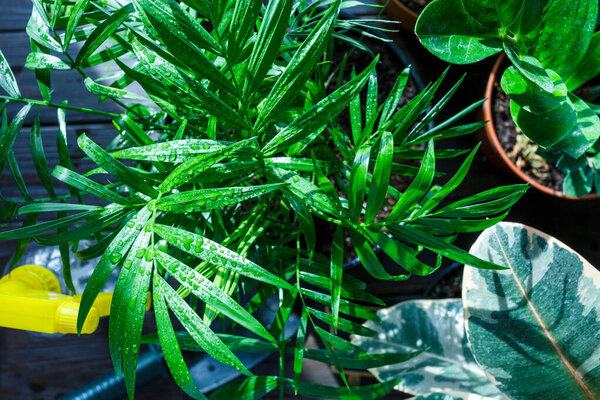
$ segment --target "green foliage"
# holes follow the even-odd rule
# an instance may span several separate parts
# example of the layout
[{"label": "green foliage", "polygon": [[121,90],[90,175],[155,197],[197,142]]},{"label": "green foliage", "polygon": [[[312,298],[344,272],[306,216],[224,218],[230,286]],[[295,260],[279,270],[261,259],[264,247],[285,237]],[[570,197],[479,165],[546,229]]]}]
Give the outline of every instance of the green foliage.
[{"label": "green foliage", "polygon": [[[562,192],[572,196],[582,196],[592,191],[593,187],[600,193],[598,165],[596,161],[600,134],[600,121],[595,104],[597,88],[592,86],[589,91],[576,91],[600,73],[600,32],[596,32],[598,9],[598,0],[588,0],[575,3],[567,0],[536,1],[520,0],[497,1],[449,0],[434,0],[422,13],[416,25],[416,32],[424,46],[437,56],[446,61],[461,64],[472,63],[504,51],[512,64],[502,75],[501,86],[511,100],[510,112],[516,124],[526,136],[545,149],[541,155],[558,166],[566,175]],[[566,167],[574,164],[578,159],[577,168]]]},{"label": "green foliage", "polygon": [[[442,77],[407,104],[398,106],[411,71],[402,70],[389,96],[380,96],[377,81],[377,59],[345,83],[331,63],[333,39],[343,40],[364,48],[349,32],[367,33],[368,21],[338,19],[339,10],[356,2],[328,1],[325,10],[304,1],[212,1],[137,0],[123,7],[111,1],[35,1],[28,29],[33,47],[27,66],[36,69],[43,100],[23,99],[5,60],[1,57],[2,112],[9,101],[27,104],[10,120],[4,111],[0,131],[0,166],[8,164],[23,197],[6,202],[5,214],[27,215],[20,228],[0,232],[0,239],[20,239],[15,263],[31,238],[45,245],[58,245],[83,259],[102,256],[83,292],[78,322],[80,330],[93,302],[113,271],[120,270],[113,297],[109,329],[109,346],[116,372],[124,374],[129,396],[133,397],[137,359],[141,343],[158,342],[176,382],[192,397],[204,398],[194,383],[182,356],[182,350],[202,351],[249,376],[215,391],[211,398],[256,398],[278,387],[316,398],[375,399],[389,393],[396,381],[364,387],[324,387],[299,380],[303,358],[346,368],[363,369],[410,360],[418,352],[370,353],[351,344],[345,334],[373,335],[357,321],[375,317],[364,303],[382,305],[381,301],[366,291],[364,283],[344,272],[347,236],[367,271],[376,279],[407,279],[411,274],[426,275],[434,271],[445,257],[485,268],[501,267],[474,257],[450,243],[458,232],[476,232],[500,220],[527,189],[521,185],[497,188],[454,202],[445,201],[464,179],[475,153],[471,152],[456,175],[442,187],[435,185],[435,158],[461,156],[464,150],[435,150],[435,140],[472,133],[480,124],[455,125],[456,121],[479,105],[480,101],[431,129],[429,124],[445,106],[460,82],[434,102]],[[60,165],[49,171],[37,121],[30,135],[34,164],[50,198],[31,198],[11,148],[33,106],[58,107]],[[75,171],[67,150],[65,109],[109,117],[115,126],[115,139],[105,149],[83,133],[76,144],[98,167],[90,171]],[[122,115],[51,101],[49,72],[67,68],[80,72],[88,91],[123,106]],[[247,370],[234,351],[274,351],[294,359],[294,377],[257,377]],[[257,340],[213,331],[217,316],[257,333]],[[257,319],[255,312],[270,296],[279,296],[277,318],[271,326]],[[283,326],[294,308],[301,310],[300,330],[294,342],[282,340]],[[142,336],[146,302],[152,290],[157,335]],[[88,75],[88,67],[115,63],[122,72],[96,81]],[[377,246],[407,271],[393,276],[376,257]],[[398,171],[414,179],[404,193],[390,185],[392,174]],[[304,349],[308,329],[315,331],[325,346],[323,350]],[[317,242],[317,232],[332,227],[328,246]],[[438,265],[423,264],[421,252],[437,253]],[[346,132],[339,115],[349,109],[352,131]],[[126,89],[135,80],[146,91],[143,97]],[[402,163],[402,159],[421,160],[419,167]],[[171,318],[175,317],[184,330],[176,332]],[[78,242],[84,239],[92,240],[86,248]],[[42,213],[47,222],[35,223]],[[59,36],[55,28],[67,29]]]},{"label": "green foliage", "polygon": [[407,362],[390,367],[376,368],[373,373],[382,381],[401,379],[398,388],[408,393],[425,396],[446,396],[425,398],[486,400],[503,399],[525,400],[538,396],[566,399],[594,399],[600,394],[600,361],[594,356],[598,347],[600,276],[599,271],[566,245],[539,231],[521,224],[501,222],[481,234],[471,249],[472,253],[489,261],[508,266],[506,270],[493,271],[464,267],[462,301],[458,299],[408,301],[378,312],[381,322],[369,321],[364,325],[379,332],[379,339],[357,338],[353,343],[369,351],[386,353],[401,348],[414,351],[428,349]]}]

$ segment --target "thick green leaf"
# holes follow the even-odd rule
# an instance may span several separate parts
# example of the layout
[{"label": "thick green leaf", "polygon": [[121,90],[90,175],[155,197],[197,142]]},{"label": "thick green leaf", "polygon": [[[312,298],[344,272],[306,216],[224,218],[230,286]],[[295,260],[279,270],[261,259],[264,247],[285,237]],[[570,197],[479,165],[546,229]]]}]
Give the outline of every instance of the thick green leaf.
[{"label": "thick green leaf", "polygon": [[598,345],[597,333],[600,329],[600,273],[578,254],[561,242],[528,226],[514,223],[501,223],[482,233],[471,249],[472,253],[489,261],[509,266],[505,271],[486,272],[466,267],[463,279],[463,298],[467,336],[475,359],[494,380],[499,389],[512,399],[530,399],[537,396],[565,399],[592,399],[600,396],[600,361],[596,356]]},{"label": "thick green leaf", "polygon": [[566,79],[571,76],[586,53],[595,29],[598,10],[598,0],[583,0],[575,2],[563,0],[548,1],[543,13],[544,26],[540,33],[536,46],[533,53],[545,67],[553,70]]},{"label": "thick green leaf", "polygon": [[251,261],[241,256],[237,253],[209,239],[182,229],[158,224],[154,224],[154,231],[167,241],[185,252],[212,263],[219,267],[232,270],[244,276],[290,290],[294,289],[289,283],[264,269]]},{"label": "thick green leaf", "polygon": [[159,250],[155,250],[154,257],[183,286],[205,303],[209,305],[241,325],[258,335],[270,341],[276,341],[259,322],[240,305],[211,281],[185,264],[178,260]]},{"label": "thick green leaf", "polygon": [[[470,15],[462,0],[436,0],[431,3],[422,11],[416,24],[415,31],[424,46],[435,55],[448,62],[459,64],[474,63],[502,51],[502,39],[498,31],[499,26],[493,27],[487,26]],[[479,19],[485,19],[488,15],[482,12]]]},{"label": "thick green leaf", "polygon": [[253,129],[258,133],[263,131],[271,121],[274,113],[281,111],[283,107],[289,104],[298,94],[300,89],[305,83],[309,75],[314,69],[318,60],[322,55],[324,49],[329,40],[331,34],[340,8],[341,0],[336,0],[305,40],[300,47],[294,54],[284,71],[279,77],[263,104]]},{"label": "thick green leaf", "polygon": [[572,92],[600,73],[600,32],[596,32],[592,37],[590,44],[586,53],[577,67],[570,76],[566,78],[566,83],[569,90]]},{"label": "thick green leaf", "polygon": [[521,74],[525,78],[536,85],[544,91],[550,93],[554,92],[554,86],[553,79],[537,58],[529,55],[520,53],[512,46],[510,44],[504,43],[504,51],[513,65]]},{"label": "thick green leaf", "polygon": [[359,346],[369,353],[388,353],[400,350],[407,352],[423,352],[406,362],[370,369],[376,378],[383,382],[393,379],[400,379],[397,390],[414,395],[424,395],[434,392],[459,396],[464,393],[471,393],[495,399],[504,399],[503,394],[499,391],[475,362],[465,335],[462,302],[458,299],[447,299],[443,300],[416,300],[406,301],[377,312],[382,321],[378,323],[368,321],[365,325],[379,333],[378,338],[354,337],[352,343]]},{"label": "thick green leaf", "polygon": [[210,355],[220,362],[235,368],[242,373],[249,376],[253,375],[247,369],[233,353],[211,329],[203,323],[201,319],[187,303],[165,282],[163,278],[157,276],[155,288],[161,291],[169,306],[175,315],[198,344]]},{"label": "thick green leaf", "polygon": [[552,147],[561,151],[574,158],[578,158],[584,155],[597,141],[600,136],[600,119],[584,101],[572,93],[569,93],[569,99],[572,103],[577,114],[577,119],[570,134],[554,145]]}]

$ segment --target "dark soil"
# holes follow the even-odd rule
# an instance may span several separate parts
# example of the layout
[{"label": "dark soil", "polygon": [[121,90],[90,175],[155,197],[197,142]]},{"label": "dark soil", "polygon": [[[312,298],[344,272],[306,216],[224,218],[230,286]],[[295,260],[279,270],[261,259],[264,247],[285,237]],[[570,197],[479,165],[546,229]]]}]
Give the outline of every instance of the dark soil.
[{"label": "dark soil", "polygon": [[498,138],[506,153],[514,164],[526,174],[544,186],[548,187],[557,191],[561,192],[565,174],[556,168],[553,163],[549,163],[536,153],[538,146],[530,140],[518,129],[513,120],[510,113],[510,100],[496,81],[494,85],[493,102],[493,119],[494,125]]},{"label": "dark soil", "polygon": [[422,11],[432,0],[400,0],[403,4],[413,11],[419,15]]}]

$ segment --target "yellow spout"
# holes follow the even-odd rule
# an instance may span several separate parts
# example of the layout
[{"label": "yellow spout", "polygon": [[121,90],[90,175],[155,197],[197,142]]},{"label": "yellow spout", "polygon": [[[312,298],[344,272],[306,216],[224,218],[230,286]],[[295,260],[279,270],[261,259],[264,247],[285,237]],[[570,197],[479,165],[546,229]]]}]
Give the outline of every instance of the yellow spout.
[{"label": "yellow spout", "polygon": [[[25,265],[14,269],[7,275],[0,279],[0,326],[25,330],[47,333],[77,333],[77,318],[80,302],[80,296],[69,296],[60,293],[60,285],[55,275],[49,270],[40,266],[32,265]],[[101,293],[91,309],[83,326],[82,333],[93,333],[97,328],[100,316],[108,315],[110,310],[110,303],[113,293]]]}]

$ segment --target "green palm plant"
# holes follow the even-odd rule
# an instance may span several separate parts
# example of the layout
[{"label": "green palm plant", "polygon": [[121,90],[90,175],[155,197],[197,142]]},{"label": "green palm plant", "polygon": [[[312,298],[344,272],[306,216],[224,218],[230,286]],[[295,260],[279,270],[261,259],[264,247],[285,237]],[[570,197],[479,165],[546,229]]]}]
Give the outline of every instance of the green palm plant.
[{"label": "green palm plant", "polygon": [[[348,398],[377,398],[391,390],[395,382],[351,389],[344,375],[344,369],[364,369],[407,360],[416,353],[370,354],[351,344],[344,334],[374,335],[355,321],[375,317],[365,304],[384,304],[364,289],[366,284],[343,272],[344,238],[348,234],[364,268],[376,279],[397,280],[433,272],[445,257],[481,268],[500,268],[494,264],[477,258],[451,244],[457,233],[483,230],[501,220],[527,189],[522,185],[499,187],[453,202],[444,201],[464,180],[476,150],[471,151],[458,171],[442,186],[434,185],[436,158],[460,156],[464,150],[435,151],[433,141],[474,132],[481,124],[454,125],[456,121],[482,103],[478,102],[431,129],[430,123],[457,90],[460,82],[434,103],[443,76],[402,107],[398,106],[410,69],[402,70],[391,92],[383,102],[378,101],[377,60],[328,92],[322,83],[331,71],[326,51],[334,36],[355,43],[349,31],[364,30],[363,22],[336,19],[341,8],[355,2],[330,1],[325,9],[292,0],[254,1],[159,0],[109,1],[35,1],[27,30],[33,42],[26,66],[35,70],[43,100],[23,98],[3,56],[0,84],[4,90],[2,109],[10,102],[26,103],[9,124],[4,110],[0,151],[1,166],[7,163],[24,198],[4,200],[25,217],[21,228],[0,232],[0,239],[19,239],[16,262],[31,238],[44,245],[59,246],[64,255],[64,278],[70,288],[69,251],[83,258],[101,257],[82,295],[78,324],[80,329],[92,304],[113,271],[120,268],[109,320],[109,346],[116,373],[123,374],[132,398],[140,344],[158,341],[177,384],[193,398],[206,398],[197,388],[182,357],[181,349],[201,351],[249,376],[215,392],[211,397],[257,398],[278,386],[309,397]],[[11,147],[31,107],[58,107],[60,163],[50,174],[36,119],[30,136],[36,170],[50,197],[33,200],[22,178]],[[82,133],[77,144],[98,168],[76,172],[67,153],[64,110],[87,112],[112,118],[116,137],[105,149]],[[122,115],[52,102],[49,71],[75,69],[84,77],[88,91],[123,105]],[[280,376],[254,377],[234,354],[238,350],[278,351],[281,361]],[[299,381],[303,357],[337,366],[346,386],[327,387]],[[256,333],[255,339],[213,332],[211,324],[219,315]],[[108,85],[100,84],[87,74],[88,67],[115,62],[121,72]],[[271,296],[278,296],[279,306],[274,322],[266,327],[252,315]],[[336,227],[328,256],[317,245],[315,222]],[[148,291],[152,291],[157,334],[142,335]],[[283,340],[283,326],[295,308],[301,317],[295,342]],[[391,275],[377,259],[376,246],[406,270],[405,274]],[[324,350],[305,350],[304,342],[309,326],[322,339]],[[403,193],[389,184],[392,173],[415,177]],[[345,132],[337,116],[348,107],[352,132]],[[438,264],[429,266],[418,257],[423,250],[437,254]],[[283,369],[285,356],[293,358],[293,373],[289,378]],[[132,81],[140,84],[148,97],[127,90]],[[169,309],[185,330],[174,331]],[[55,184],[68,186],[69,194],[58,196]],[[35,224],[40,213],[57,217]],[[93,239],[90,247],[78,248],[81,239]],[[393,209],[387,217],[377,217],[384,206]],[[419,167],[400,162],[421,159]]]}]

